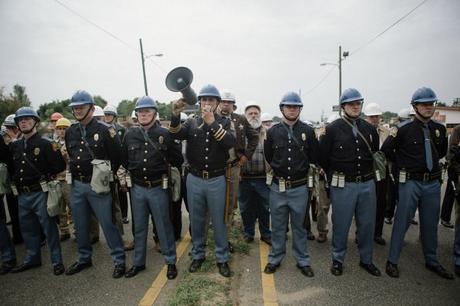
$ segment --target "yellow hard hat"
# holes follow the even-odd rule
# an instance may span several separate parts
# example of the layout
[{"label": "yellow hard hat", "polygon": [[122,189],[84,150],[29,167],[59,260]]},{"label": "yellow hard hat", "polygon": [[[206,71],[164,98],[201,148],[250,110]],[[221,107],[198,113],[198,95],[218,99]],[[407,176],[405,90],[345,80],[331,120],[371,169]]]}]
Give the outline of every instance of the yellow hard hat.
[{"label": "yellow hard hat", "polygon": [[71,123],[68,119],[64,118],[60,118],[56,123],[56,127],[66,127],[66,128],[70,127]]}]

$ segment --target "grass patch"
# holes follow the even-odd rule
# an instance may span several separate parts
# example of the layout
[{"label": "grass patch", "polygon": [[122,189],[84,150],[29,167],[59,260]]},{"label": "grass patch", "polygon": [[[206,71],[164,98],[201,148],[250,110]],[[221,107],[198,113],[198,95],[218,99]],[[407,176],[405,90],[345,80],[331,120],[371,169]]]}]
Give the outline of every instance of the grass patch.
[{"label": "grass patch", "polygon": [[[179,282],[175,292],[168,301],[168,305],[172,306],[181,305],[210,305],[229,306],[239,304],[232,300],[231,292],[232,288],[232,282],[238,282],[238,277],[236,272],[232,278],[224,278],[218,274],[218,270],[216,266],[214,233],[211,227],[208,233],[206,251],[206,260],[202,265],[198,273],[193,273],[185,272],[184,277]],[[250,245],[244,241],[244,237],[242,229],[242,222],[239,214],[236,214],[234,220],[233,225],[228,234],[229,241],[232,243],[234,250],[233,256],[238,256],[237,254],[249,255]],[[191,262],[191,258],[187,264],[187,270]],[[232,271],[232,265],[230,264]]]}]

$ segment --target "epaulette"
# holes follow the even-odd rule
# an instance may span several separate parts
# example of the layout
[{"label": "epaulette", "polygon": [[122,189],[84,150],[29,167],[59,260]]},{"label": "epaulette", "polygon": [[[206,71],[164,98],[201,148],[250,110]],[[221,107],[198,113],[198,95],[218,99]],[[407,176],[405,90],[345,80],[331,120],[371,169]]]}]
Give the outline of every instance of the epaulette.
[{"label": "epaulette", "polygon": [[399,128],[400,128],[412,122],[414,121],[410,119],[409,119],[407,120],[406,120],[402,122],[398,123],[396,127]]}]

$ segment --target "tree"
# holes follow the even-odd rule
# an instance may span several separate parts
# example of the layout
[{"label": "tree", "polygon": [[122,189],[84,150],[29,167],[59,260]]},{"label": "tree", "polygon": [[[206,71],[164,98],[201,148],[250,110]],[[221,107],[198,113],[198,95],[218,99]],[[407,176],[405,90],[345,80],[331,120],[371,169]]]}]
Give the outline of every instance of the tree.
[{"label": "tree", "polygon": [[51,102],[45,103],[40,105],[38,110],[42,121],[44,121],[48,120],[52,113],[57,112],[61,113],[65,118],[70,119],[73,117],[71,110],[70,106],[69,108],[70,100],[68,99],[64,100],[55,100]]},{"label": "tree", "polygon": [[13,92],[8,95],[8,96],[4,94],[5,88],[0,86],[0,122],[3,123],[4,119],[9,115],[15,113],[18,108],[25,106],[30,106],[31,102],[26,93],[26,87],[16,84],[13,88]]},{"label": "tree", "polygon": [[398,115],[397,113],[389,112],[391,111],[386,111],[385,113],[384,111],[381,117],[384,122],[389,122],[391,118],[397,117]]},{"label": "tree", "polygon": [[123,100],[118,104],[117,111],[118,115],[121,116],[129,117],[134,109],[137,98],[133,99],[135,100],[126,100],[128,99]]},{"label": "tree", "polygon": [[107,101],[100,96],[99,95],[95,95],[94,97],[93,95],[93,99],[96,105],[101,106],[99,107],[104,108],[108,103]]}]

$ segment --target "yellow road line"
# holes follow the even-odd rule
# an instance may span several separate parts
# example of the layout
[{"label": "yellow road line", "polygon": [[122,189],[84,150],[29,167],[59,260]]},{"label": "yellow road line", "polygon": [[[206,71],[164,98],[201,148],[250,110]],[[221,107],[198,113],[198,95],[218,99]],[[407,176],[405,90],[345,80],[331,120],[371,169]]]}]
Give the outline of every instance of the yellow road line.
[{"label": "yellow road line", "polygon": [[278,306],[278,301],[277,296],[274,279],[274,274],[267,274],[263,272],[266,265],[268,261],[269,246],[265,243],[259,242],[260,254],[261,274],[262,284],[263,296],[264,306]]},{"label": "yellow road line", "polygon": [[[139,306],[151,306],[155,301],[158,297],[162,289],[168,280],[166,276],[167,266],[164,266],[153,282],[151,286],[147,291],[144,296],[139,303]],[[182,256],[187,248],[191,241],[191,236],[187,232],[187,234],[182,240],[176,248],[177,260],[178,262]]]}]

